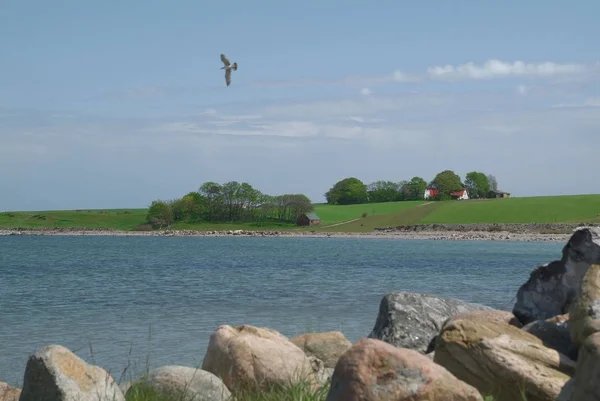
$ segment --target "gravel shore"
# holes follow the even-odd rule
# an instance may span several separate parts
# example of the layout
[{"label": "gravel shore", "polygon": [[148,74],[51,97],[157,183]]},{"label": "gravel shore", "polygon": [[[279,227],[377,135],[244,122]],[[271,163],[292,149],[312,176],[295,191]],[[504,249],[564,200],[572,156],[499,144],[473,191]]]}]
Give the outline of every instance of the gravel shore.
[{"label": "gravel shore", "polygon": [[0,229],[0,236],[13,235],[19,235],[38,236],[42,235],[63,236],[80,236],[84,235],[103,236],[140,236],[197,237],[227,237],[231,236],[248,237],[279,237],[302,238],[350,238],[375,239],[424,240],[459,240],[482,241],[514,241],[537,242],[567,242],[573,233],[555,233],[551,234],[528,232],[495,231],[491,232],[481,231],[426,230],[418,231],[381,230],[367,233],[354,233],[299,231],[258,231],[236,230],[214,231],[176,230],[142,231],[127,231],[88,229],[58,228],[53,229],[45,228],[43,229]]}]

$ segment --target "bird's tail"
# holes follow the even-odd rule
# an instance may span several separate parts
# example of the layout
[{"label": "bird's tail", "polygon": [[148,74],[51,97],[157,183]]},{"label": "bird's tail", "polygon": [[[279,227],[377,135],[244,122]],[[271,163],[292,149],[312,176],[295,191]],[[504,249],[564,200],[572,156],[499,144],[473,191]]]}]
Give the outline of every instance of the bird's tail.
[{"label": "bird's tail", "polygon": [[236,71],[238,67],[237,62],[235,62],[232,64],[232,68],[235,72]]}]

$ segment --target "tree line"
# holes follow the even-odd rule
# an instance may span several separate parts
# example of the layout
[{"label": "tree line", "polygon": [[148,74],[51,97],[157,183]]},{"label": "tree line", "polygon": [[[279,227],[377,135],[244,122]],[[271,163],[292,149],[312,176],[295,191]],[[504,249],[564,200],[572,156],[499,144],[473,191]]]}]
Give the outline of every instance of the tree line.
[{"label": "tree line", "polygon": [[446,200],[452,198],[451,194],[462,189],[466,189],[470,198],[486,198],[492,196],[491,191],[496,191],[498,186],[495,176],[476,171],[467,173],[464,182],[453,170],[444,170],[436,175],[429,183],[422,177],[416,176],[407,181],[406,180],[397,182],[382,180],[367,184],[354,177],[346,178],[339,181],[328,190],[325,195],[328,204],[339,205],[401,201],[420,200],[424,199],[425,189],[430,188],[435,188],[437,193],[429,199],[434,200]]},{"label": "tree line", "polygon": [[219,184],[215,182],[204,182],[197,191],[190,192],[182,197],[168,201],[156,200],[151,203],[146,218],[147,222],[154,227],[165,227],[177,222],[250,222],[261,223],[272,222],[295,223],[301,214],[313,211],[314,207],[309,198],[302,194],[286,194],[273,196],[263,193],[246,182],[229,181],[223,184]]}]

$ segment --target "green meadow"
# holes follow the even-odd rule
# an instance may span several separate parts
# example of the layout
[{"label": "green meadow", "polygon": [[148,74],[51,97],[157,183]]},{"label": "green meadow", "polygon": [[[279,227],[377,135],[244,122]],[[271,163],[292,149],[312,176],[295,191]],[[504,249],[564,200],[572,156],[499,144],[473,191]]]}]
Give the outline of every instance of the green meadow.
[{"label": "green meadow", "polygon": [[[527,197],[522,198],[452,201],[408,201],[338,206],[316,203],[314,212],[321,218],[321,226],[297,227],[293,224],[271,222],[257,223],[178,223],[172,226],[173,229],[212,230],[246,229],[251,230],[310,230],[330,232],[369,232],[376,228],[421,224],[520,223],[600,223],[600,195],[575,195],[569,196]],[[108,209],[106,210],[73,210],[5,212],[0,214],[0,228],[25,228],[50,227],[108,229],[131,231],[144,224],[147,209]]]}]

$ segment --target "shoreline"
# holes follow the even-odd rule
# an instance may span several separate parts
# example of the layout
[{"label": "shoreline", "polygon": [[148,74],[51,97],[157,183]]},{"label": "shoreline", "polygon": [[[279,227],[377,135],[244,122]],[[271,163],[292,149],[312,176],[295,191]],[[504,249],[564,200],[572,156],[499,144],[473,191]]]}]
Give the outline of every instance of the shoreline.
[{"label": "shoreline", "polygon": [[464,230],[459,231],[451,230],[429,230],[415,231],[381,230],[371,232],[359,233],[300,231],[287,231],[267,230],[263,231],[241,230],[208,231],[186,230],[135,231],[126,231],[103,229],[55,228],[43,228],[39,229],[0,229],[0,236],[94,236],[149,237],[228,237],[313,238],[341,238],[374,239],[419,240],[489,241],[549,242],[567,242],[573,233],[547,233],[496,231]]}]

